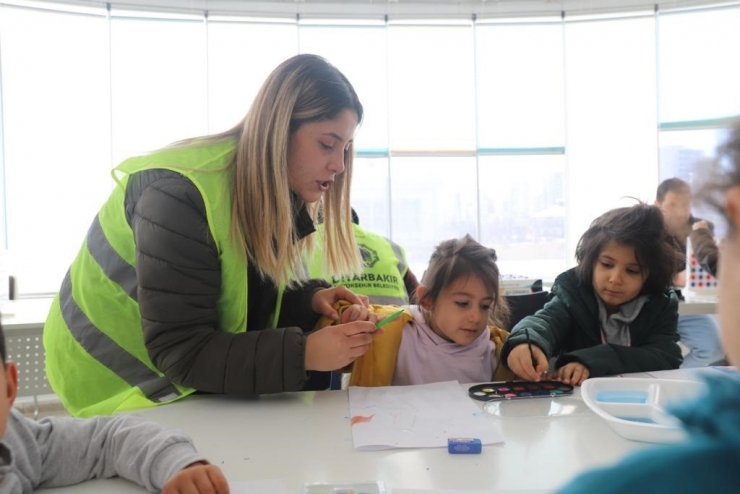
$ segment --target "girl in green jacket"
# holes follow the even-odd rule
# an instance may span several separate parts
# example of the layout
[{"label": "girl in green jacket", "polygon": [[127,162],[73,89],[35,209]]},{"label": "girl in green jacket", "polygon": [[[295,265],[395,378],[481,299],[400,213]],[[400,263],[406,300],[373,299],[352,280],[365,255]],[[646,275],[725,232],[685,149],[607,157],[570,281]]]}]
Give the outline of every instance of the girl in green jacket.
[{"label": "girl in green jacket", "polygon": [[677,368],[682,360],[677,336],[678,299],[670,288],[672,276],[681,260],[681,255],[666,228],[661,211],[656,206],[638,205],[611,210],[595,220],[581,238],[576,249],[577,266],[556,277],[549,302],[538,312],[521,320],[514,328],[502,351],[502,360],[520,378],[537,381],[548,371],[550,359],[556,357],[554,371],[548,378],[579,385],[589,377]]},{"label": "girl in green jacket", "polygon": [[[713,493],[740,492],[740,376],[728,368],[701,374],[707,383],[707,392],[692,401],[675,403],[670,411],[681,421],[689,439],[680,443],[646,448],[627,456],[618,463],[584,473],[558,491],[558,494],[588,494],[596,492],[600,494],[643,493]],[[707,198],[721,211],[729,226],[719,259],[722,280],[720,284],[718,312],[724,347],[730,363],[736,367],[740,361],[740,122],[737,122],[727,141],[719,150],[718,165],[721,159],[726,159],[718,169],[727,170],[714,186],[705,191]]]}]

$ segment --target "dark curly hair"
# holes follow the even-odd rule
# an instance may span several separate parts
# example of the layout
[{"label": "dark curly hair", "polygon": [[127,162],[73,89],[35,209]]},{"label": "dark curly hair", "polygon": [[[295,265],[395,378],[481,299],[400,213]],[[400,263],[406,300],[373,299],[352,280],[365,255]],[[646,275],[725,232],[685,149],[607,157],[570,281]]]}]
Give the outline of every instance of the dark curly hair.
[{"label": "dark curly hair", "polygon": [[613,209],[595,219],[580,239],[576,249],[577,271],[580,281],[584,284],[591,286],[594,266],[602,250],[611,241],[633,248],[637,262],[643,272],[649,271],[640,294],[653,294],[663,292],[671,287],[673,276],[686,261],[674,237],[670,235],[665,225],[662,212],[658,207],[641,203],[633,206]]},{"label": "dark curly hair", "polygon": [[472,275],[479,277],[483,283],[494,295],[493,307],[490,314],[489,323],[501,328],[505,327],[509,312],[508,305],[499,290],[500,282],[500,276],[499,269],[496,263],[497,259],[496,251],[480,244],[468,234],[461,238],[443,241],[435,249],[430,259],[429,265],[423,276],[421,284],[426,289],[423,299],[419,301],[421,310],[425,311],[421,306],[422,300],[429,300],[433,304],[444,289],[457,280]]}]

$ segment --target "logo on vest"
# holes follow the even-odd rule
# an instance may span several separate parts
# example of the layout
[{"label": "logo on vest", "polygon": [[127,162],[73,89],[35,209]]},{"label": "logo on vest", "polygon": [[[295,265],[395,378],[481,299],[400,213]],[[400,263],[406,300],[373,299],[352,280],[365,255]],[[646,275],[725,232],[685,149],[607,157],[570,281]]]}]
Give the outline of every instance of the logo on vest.
[{"label": "logo on vest", "polygon": [[364,245],[360,245],[359,247],[364,264],[366,268],[370,268],[374,267],[377,262],[379,261],[379,257],[376,251]]}]

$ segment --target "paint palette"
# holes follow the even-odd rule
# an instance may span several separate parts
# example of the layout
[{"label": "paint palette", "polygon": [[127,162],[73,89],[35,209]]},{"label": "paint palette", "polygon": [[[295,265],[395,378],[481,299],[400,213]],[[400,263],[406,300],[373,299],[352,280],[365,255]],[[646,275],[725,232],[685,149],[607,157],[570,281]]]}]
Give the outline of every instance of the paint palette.
[{"label": "paint palette", "polygon": [[469,396],[476,400],[482,401],[505,400],[529,398],[554,397],[571,395],[573,392],[573,386],[556,381],[547,380],[538,382],[526,381],[501,381],[475,385],[469,388]]},{"label": "paint palette", "polygon": [[665,411],[674,403],[680,403],[688,400],[693,401],[706,392],[706,385],[702,382],[686,381],[673,379],[627,378],[609,378],[588,378],[581,387],[581,397],[588,407],[599,416],[603,418],[614,431],[628,439],[646,442],[669,443],[683,441],[687,436],[679,420]]}]

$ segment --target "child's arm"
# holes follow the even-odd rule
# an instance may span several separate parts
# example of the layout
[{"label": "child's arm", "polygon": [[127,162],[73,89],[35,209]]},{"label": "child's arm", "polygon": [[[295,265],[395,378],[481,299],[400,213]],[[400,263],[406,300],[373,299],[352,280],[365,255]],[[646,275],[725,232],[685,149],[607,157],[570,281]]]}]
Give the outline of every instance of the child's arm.
[{"label": "child's arm", "polygon": [[[631,324],[641,324],[636,331],[630,331],[632,340],[631,346],[606,343],[583,349],[573,351],[563,355],[558,361],[557,365],[562,366],[570,362],[580,362],[588,368],[591,377],[596,377],[626,373],[676,369],[682,362],[681,352],[677,342],[678,301],[674,292],[670,292],[670,296],[659,295],[652,298],[649,304],[657,304],[654,316],[648,320],[639,318]],[[642,310],[649,308],[647,303]]]},{"label": "child's arm", "polygon": [[[151,491],[159,491],[172,479],[177,486],[186,485],[191,476],[205,471],[215,493],[229,493],[221,471],[215,467],[207,469],[197,463],[205,463],[203,456],[197,453],[190,439],[180,431],[167,428],[133,415],[124,415],[78,419],[62,417],[52,417],[36,422],[14,413],[9,424],[12,431],[5,439],[9,439],[11,449],[16,456],[26,454],[28,462],[35,474],[32,480],[34,488],[73,485],[90,479],[120,476],[138,484]],[[176,475],[184,469],[188,474],[178,480]]]},{"label": "child's arm", "polygon": [[533,347],[539,348],[547,360],[559,353],[563,342],[570,331],[572,317],[565,304],[559,296],[555,295],[542,309],[535,314],[525,317],[514,327],[501,352],[501,361],[506,364],[510,353],[516,347],[520,345],[527,345],[527,338],[524,330],[528,329],[529,338]]},{"label": "child's arm", "polygon": [[707,222],[702,220],[693,224],[693,229],[690,235],[691,244],[698,262],[714,276],[717,276],[718,258],[719,249]]}]

